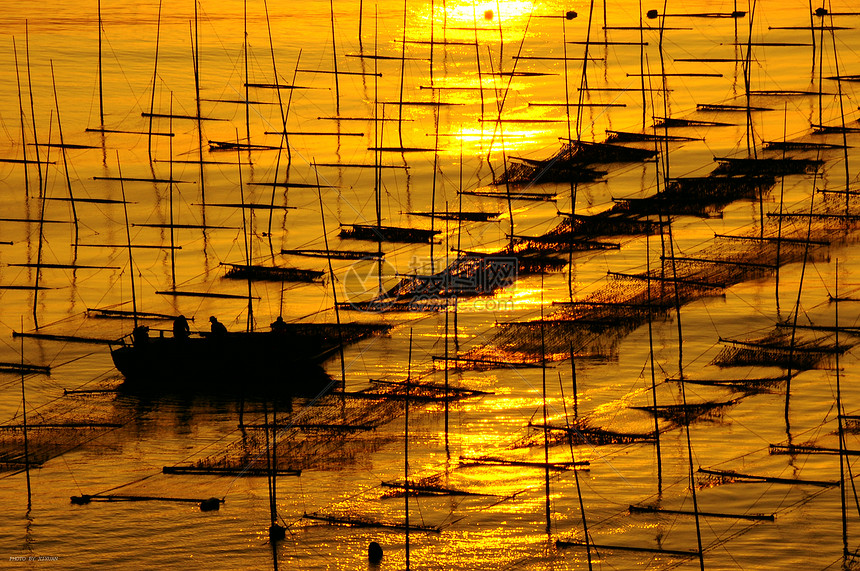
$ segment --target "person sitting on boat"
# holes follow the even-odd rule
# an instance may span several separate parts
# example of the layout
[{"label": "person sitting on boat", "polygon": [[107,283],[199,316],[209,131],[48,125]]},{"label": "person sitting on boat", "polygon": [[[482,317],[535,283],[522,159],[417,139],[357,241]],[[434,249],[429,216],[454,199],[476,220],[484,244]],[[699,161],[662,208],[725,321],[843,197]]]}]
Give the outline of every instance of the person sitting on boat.
[{"label": "person sitting on boat", "polygon": [[270,324],[271,331],[274,333],[285,333],[287,330],[287,325],[283,320],[282,316],[278,316],[274,322]]},{"label": "person sitting on boat", "polygon": [[134,345],[141,345],[147,343],[149,340],[149,327],[140,325],[142,326],[135,327],[132,332],[132,337]]},{"label": "person sitting on boat", "polygon": [[211,332],[213,336],[217,336],[219,337],[227,335],[228,332],[226,328],[222,323],[218,321],[216,317],[210,316],[209,320],[211,324]]},{"label": "person sitting on boat", "polygon": [[190,334],[190,327],[186,317],[184,315],[180,315],[174,319],[173,324],[173,335],[175,339],[187,339]]}]

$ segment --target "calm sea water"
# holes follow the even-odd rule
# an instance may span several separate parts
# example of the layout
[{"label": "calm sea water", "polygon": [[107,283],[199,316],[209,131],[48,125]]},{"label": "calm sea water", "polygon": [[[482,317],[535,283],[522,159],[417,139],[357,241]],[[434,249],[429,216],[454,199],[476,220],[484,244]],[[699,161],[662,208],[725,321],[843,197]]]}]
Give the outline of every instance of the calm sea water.
[{"label": "calm sea water", "polygon": [[[338,239],[339,224],[376,223],[376,187],[383,224],[430,229],[431,221],[406,213],[462,209],[501,213],[489,223],[432,222],[441,237],[435,245],[385,244],[388,284],[399,274],[440,270],[454,255],[450,249],[492,251],[506,245],[508,234],[539,235],[573,209],[568,185],[538,185],[529,191],[558,190],[558,202],[506,202],[457,193],[487,188],[505,158],[545,159],[559,150],[559,137],[603,141],[606,130],[642,131],[663,115],[727,124],[672,130],[692,140],[669,145],[669,176],[707,175],[715,157],[747,155],[746,113],[696,111],[697,104],[746,104],[742,59],[751,40],[750,89],[814,93],[753,96],[753,142],[809,139],[810,124],[857,124],[856,82],[836,82],[826,77],[857,74],[860,16],[833,16],[834,30],[812,37],[808,3],[762,1],[741,18],[684,16],[752,9],[729,2],[669,3],[661,51],[657,20],[639,19],[657,5],[538,2],[306,2],[300,5],[223,0],[175,3],[102,1],[100,34],[97,3],[7,1],[2,5],[0,159],[46,160],[41,169],[0,162],[0,361],[51,365],[51,374],[25,377],[28,423],[111,423],[118,428],[80,431],[32,430],[31,447],[45,462],[31,473],[32,505],[28,510],[24,473],[0,472],[0,565],[14,567],[192,568],[405,569],[407,539],[401,529],[334,527],[301,517],[310,513],[404,523],[404,498],[387,498],[381,483],[404,478],[404,417],[395,409],[378,429],[342,437],[323,432],[307,436],[314,467],[278,480],[276,508],[289,533],[274,549],[268,542],[269,506],[266,478],[161,475],[162,468],[240,449],[239,403],[228,397],[63,392],[115,387],[119,380],[106,346],[11,337],[14,330],[112,339],[130,331],[130,322],[86,317],[88,308],[131,308],[132,285],[139,311],[186,314],[202,330],[211,314],[236,331],[247,328],[246,284],[223,279],[224,263],[244,263],[246,247],[256,260],[328,271],[325,259],[280,256],[280,249],[324,248],[323,218],[331,248],[375,250],[377,245]],[[467,466],[464,459],[485,456],[543,462],[545,453],[530,422],[542,424],[543,383],[551,422],[562,425],[574,412],[609,430],[646,432],[654,426],[649,414],[628,408],[652,403],[648,327],[640,327],[622,338],[605,359],[576,359],[576,405],[570,360],[554,361],[547,370],[510,368],[451,374],[452,383],[491,393],[451,404],[447,434],[443,405],[417,405],[409,415],[409,476],[476,494],[411,499],[409,522],[442,530],[409,534],[409,566],[418,569],[580,569],[589,566],[585,548],[556,549],[555,540],[582,541],[583,511],[593,543],[692,552],[697,546],[695,518],[685,514],[630,515],[629,504],[652,504],[679,511],[693,511],[686,432],[676,427],[662,435],[659,479],[654,444],[552,446],[551,461],[590,460],[590,470],[550,474],[551,533],[547,535],[545,471],[525,466]],[[836,363],[832,360],[793,379],[788,424],[783,389],[752,395],[688,384],[688,401],[733,401],[721,413],[691,424],[692,466],[783,478],[838,481],[838,455],[770,455],[769,445],[790,442],[836,447]],[[699,528],[709,569],[819,569],[843,565],[840,488],[778,483],[722,483],[696,478],[699,511],[738,514],[776,514],[773,522],[703,516]],[[829,294],[839,296],[856,296],[858,270],[851,234],[808,265],[790,264],[774,277],[748,281],[682,307],[680,364],[687,379],[764,377],[781,373],[778,367],[719,370],[710,363],[723,347],[719,339],[760,338],[800,306],[798,323],[830,326],[837,318]],[[608,272],[639,272],[661,255],[658,239],[612,237],[622,248],[576,255],[572,270],[522,278],[492,298],[463,301],[457,311],[461,350],[483,346],[497,331],[496,322],[539,318],[542,304],[569,300],[568,279],[577,298],[609,286]],[[366,389],[371,379],[444,381],[432,358],[444,354],[445,313],[367,314],[343,311],[341,319],[391,322],[393,333],[349,347],[344,358],[348,390]],[[672,225],[677,255],[695,257],[721,233],[754,232],[762,211],[777,211],[782,187],[786,210],[806,209],[814,188],[846,189],[845,154],[830,149],[818,175],[789,175],[759,202],[733,202],[717,218],[677,217]],[[335,284],[254,284],[254,327],[264,329],[278,314],[293,320],[334,321],[333,301],[365,300],[379,285],[366,263],[333,260]],[[659,174],[652,163],[612,165],[604,181],[578,186],[575,212],[600,212],[618,199],[655,193]],[[678,317],[654,323],[653,349],[660,404],[680,403],[679,362]],[[698,568],[697,557],[602,548],[592,555],[596,569]],[[179,502],[103,502],[73,506],[69,496],[110,492],[125,495],[226,499],[217,513]],[[9,426],[21,423],[21,378],[2,373],[0,419]],[[279,146],[283,108],[291,153],[273,151],[209,152],[209,140]],[[845,414],[856,414],[855,358],[850,351],[838,361]],[[301,400],[292,409],[308,422],[331,419],[334,407]],[[860,511],[848,485],[848,548],[857,549]],[[847,178],[856,185],[857,133],[848,133]],[[840,326],[857,326],[857,303],[839,303]],[[0,426],[4,454],[20,449],[19,431]],[[157,291],[235,293],[236,299],[166,296]],[[374,182],[374,147],[410,147],[412,152],[382,152],[380,181]],[[366,563],[370,541],[381,543],[386,555],[378,567]],[[245,422],[263,423],[263,402],[247,402]],[[296,90],[250,89],[245,107],[245,83],[295,85]],[[39,291],[6,287],[34,286],[39,261],[63,266],[41,270]],[[196,72],[203,122],[165,115],[197,116]],[[177,184],[115,180],[119,177],[178,180]],[[300,185],[287,189],[264,185],[286,177]],[[240,201],[278,206],[241,212]],[[666,66],[668,99],[663,105],[661,65]],[[341,362],[332,359],[325,367],[339,379]],[[835,1],[831,12],[851,12],[851,4]],[[212,226],[170,230],[171,210],[175,224]],[[841,134],[814,139],[840,145]],[[126,228],[135,247],[130,267]],[[846,447],[857,450],[856,436],[847,434]]]}]

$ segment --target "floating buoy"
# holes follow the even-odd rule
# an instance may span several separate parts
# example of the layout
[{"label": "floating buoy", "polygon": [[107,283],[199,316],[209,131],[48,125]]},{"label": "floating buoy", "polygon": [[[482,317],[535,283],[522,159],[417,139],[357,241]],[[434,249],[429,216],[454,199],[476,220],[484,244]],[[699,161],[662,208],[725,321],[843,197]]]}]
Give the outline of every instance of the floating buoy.
[{"label": "floating buoy", "polygon": [[211,497],[199,503],[200,510],[205,512],[208,511],[216,511],[220,509],[220,499],[213,497]]},{"label": "floating buoy", "polygon": [[822,7],[818,7],[814,12],[815,15],[820,17],[821,16],[827,15],[829,13],[828,10]]},{"label": "floating buoy", "polygon": [[383,551],[380,545],[376,542],[370,542],[368,549],[368,558],[369,562],[374,563],[378,563],[382,560],[383,556]]},{"label": "floating buoy", "polygon": [[272,523],[269,529],[269,535],[270,541],[279,541],[284,539],[286,535],[286,528],[283,527],[275,523]]},{"label": "floating buoy", "polygon": [[494,15],[493,11],[488,9],[484,13],[484,18],[487,20],[492,20]]},{"label": "floating buoy", "polygon": [[574,11],[570,10],[566,12],[565,17],[567,20],[571,20],[577,17],[578,14]]},{"label": "floating buoy", "polygon": [[79,505],[84,505],[89,504],[91,500],[89,495],[83,495],[81,496],[73,496],[70,498],[72,504]]},{"label": "floating buoy", "polygon": [[651,10],[650,10],[646,13],[646,17],[649,19],[656,19],[659,15],[657,10],[653,9]]}]

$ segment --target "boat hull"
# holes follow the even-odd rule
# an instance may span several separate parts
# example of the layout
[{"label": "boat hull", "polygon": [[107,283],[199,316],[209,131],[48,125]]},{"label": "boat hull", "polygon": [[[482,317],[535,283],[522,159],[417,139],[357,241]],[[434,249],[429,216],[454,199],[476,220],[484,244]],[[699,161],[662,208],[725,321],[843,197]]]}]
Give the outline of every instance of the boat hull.
[{"label": "boat hull", "polygon": [[212,336],[177,339],[170,337],[153,338],[142,342],[120,344],[110,350],[115,367],[127,378],[124,384],[127,388],[203,392],[270,392],[282,394],[307,395],[318,394],[333,385],[331,378],[320,365],[337,351],[338,345],[311,338],[304,338],[274,333],[234,333],[219,337]]}]

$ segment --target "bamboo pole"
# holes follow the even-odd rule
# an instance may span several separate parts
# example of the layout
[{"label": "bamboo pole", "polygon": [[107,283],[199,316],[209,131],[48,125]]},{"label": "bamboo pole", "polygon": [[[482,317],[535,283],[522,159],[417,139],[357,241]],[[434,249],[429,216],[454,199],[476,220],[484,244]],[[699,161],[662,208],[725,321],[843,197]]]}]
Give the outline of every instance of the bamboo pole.
[{"label": "bamboo pole", "polygon": [[[153,160],[152,153],[153,122],[155,110],[155,101],[157,81],[159,47],[160,39],[162,0],[159,0],[156,34],[153,74],[150,102],[150,108],[148,126],[148,137],[147,141],[148,155],[151,162]],[[169,131],[172,133],[172,126]],[[172,105],[172,96],[171,103]],[[172,116],[172,108],[171,113]]]},{"label": "bamboo pole", "polygon": [[[29,32],[28,23],[25,19],[25,56],[27,71],[27,76],[29,97],[31,118],[33,128],[33,132],[36,160],[36,164],[39,165],[40,161],[40,156],[35,114],[34,105],[34,100],[32,84],[32,79],[29,54]],[[37,170],[39,178],[40,190],[43,183],[43,177],[41,168],[37,166]]]},{"label": "bamboo pole", "polygon": [[58,130],[60,141],[60,147],[62,152],[64,168],[74,224],[75,232],[74,243],[78,243],[79,231],[79,222],[76,210],[74,197],[72,189],[67,157],[66,150],[64,143],[60,112],[56,84],[53,65],[53,59],[50,64],[55,106],[57,116]]},{"label": "bamboo pole", "polygon": [[[120,179],[120,186],[123,203],[123,207],[126,231],[129,266],[129,270],[131,281],[133,319],[134,329],[137,329],[139,325],[138,321],[136,293],[134,275],[134,267],[130,233],[130,226],[128,217],[128,213],[123,182]],[[118,172],[121,178],[121,167],[119,157],[119,150],[116,153]]]},{"label": "bamboo pole", "polygon": [[335,84],[336,100],[336,111],[339,116],[340,113],[340,105],[339,86],[337,60],[337,58],[335,24],[333,0],[330,0],[330,16],[332,36],[333,64]]},{"label": "bamboo pole", "polygon": [[14,57],[17,86],[19,109],[19,113],[21,132],[21,143],[24,162],[23,163],[25,184],[25,196],[29,196],[29,172],[26,149],[26,133],[25,116],[23,106],[23,99],[17,49],[14,36],[12,42]]}]

